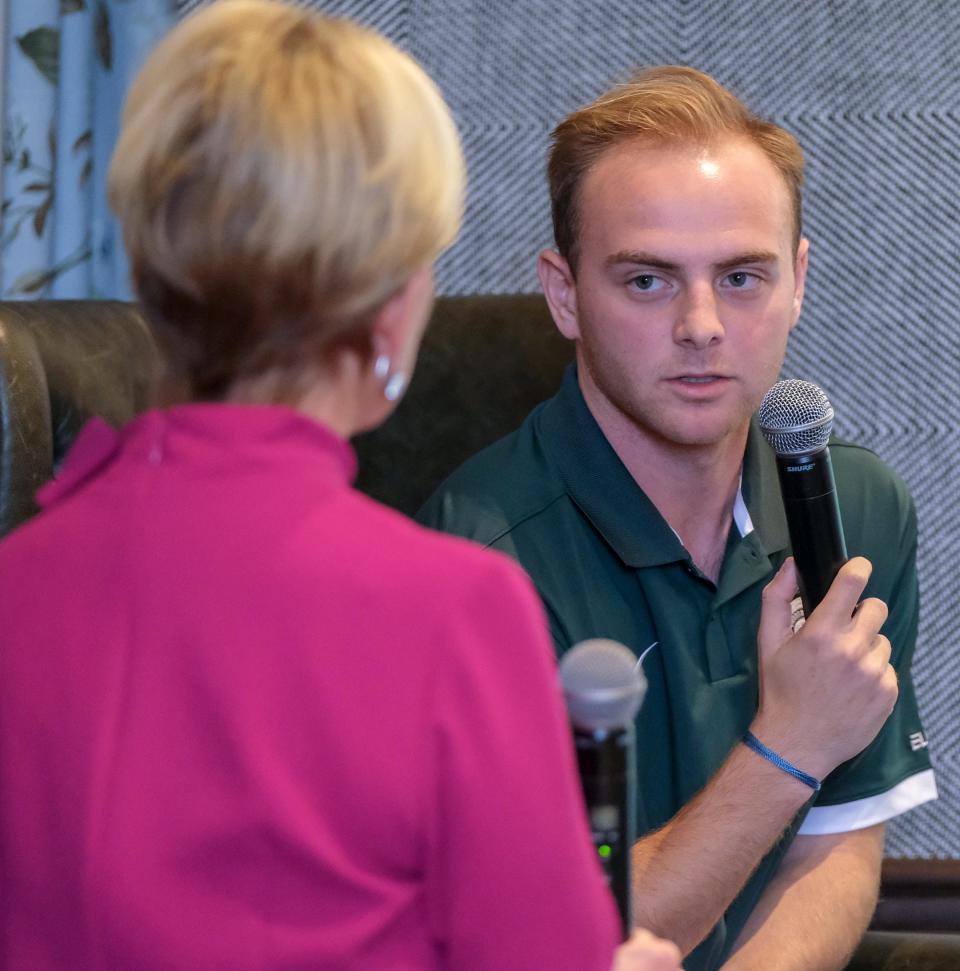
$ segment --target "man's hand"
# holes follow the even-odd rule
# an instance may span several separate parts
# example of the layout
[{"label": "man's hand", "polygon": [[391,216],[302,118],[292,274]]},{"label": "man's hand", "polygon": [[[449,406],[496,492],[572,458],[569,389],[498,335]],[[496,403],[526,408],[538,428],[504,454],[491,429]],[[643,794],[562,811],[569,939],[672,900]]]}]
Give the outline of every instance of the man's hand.
[{"label": "man's hand", "polygon": [[[803,770],[820,778],[867,746],[890,714],[897,697],[896,674],[889,665],[890,644],[878,631],[887,617],[884,603],[870,598],[857,605],[870,575],[870,563],[856,557],[841,569],[827,595],[799,632],[792,632],[790,604],[797,586],[793,563],[789,560],[765,590],[759,633],[761,704],[751,729],[760,740]],[[701,941],[731,903],[759,862],[812,793],[804,784],[741,745],[736,745],[722,766],[703,789],[669,823],[640,839],[633,847],[634,922],[676,942],[685,954]]]},{"label": "man's hand", "polygon": [[681,953],[674,943],[657,938],[647,930],[636,930],[627,942],[617,949],[611,971],[681,971]]},{"label": "man's hand", "polygon": [[892,711],[898,695],[896,674],[889,663],[891,651],[889,640],[878,632],[888,616],[885,603],[872,597],[859,602],[872,570],[870,562],[857,556],[842,567],[821,604],[815,609],[797,634],[792,632],[790,604],[796,589],[796,574],[792,558],[788,560],[764,591],[758,642],[760,669],[760,708],[750,730],[763,742],[803,770],[821,778],[843,762],[861,752],[872,741]]}]

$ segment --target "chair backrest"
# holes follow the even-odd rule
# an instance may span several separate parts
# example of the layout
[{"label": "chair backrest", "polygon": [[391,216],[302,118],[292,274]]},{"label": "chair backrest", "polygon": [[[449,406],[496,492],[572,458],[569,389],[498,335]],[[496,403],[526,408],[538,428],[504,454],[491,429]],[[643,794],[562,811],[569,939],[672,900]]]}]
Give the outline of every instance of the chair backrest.
[{"label": "chair backrest", "polygon": [[30,302],[0,302],[0,537],[6,534],[35,512],[35,492],[53,475],[83,424],[95,414],[118,426],[146,406],[159,358],[149,330],[135,305],[114,301],[34,301]]},{"label": "chair backrest", "polygon": [[557,391],[563,370],[574,357],[573,345],[559,334],[552,322],[544,299],[538,295],[488,295],[438,298],[420,353],[419,361],[410,388],[395,414],[380,428],[354,440],[360,464],[357,486],[373,497],[408,514],[414,514],[436,486],[466,458],[516,428],[534,406]]},{"label": "chair backrest", "polygon": [[[470,455],[518,426],[533,406],[555,392],[563,369],[573,356],[573,347],[556,332],[542,297],[534,295],[438,298],[410,389],[395,415],[382,427],[354,441],[361,464],[357,486],[375,498],[412,515],[443,478]],[[160,358],[147,326],[136,306],[122,301],[0,301],[0,537],[35,513],[34,494],[55,472],[84,422],[94,414],[118,426],[146,407]]]}]

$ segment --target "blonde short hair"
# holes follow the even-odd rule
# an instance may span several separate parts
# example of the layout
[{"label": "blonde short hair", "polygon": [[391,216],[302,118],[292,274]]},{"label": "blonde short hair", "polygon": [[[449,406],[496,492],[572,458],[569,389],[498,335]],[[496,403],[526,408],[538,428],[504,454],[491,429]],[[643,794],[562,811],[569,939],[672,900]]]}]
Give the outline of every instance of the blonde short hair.
[{"label": "blonde short hair", "polygon": [[751,112],[739,99],[706,74],[684,66],[663,66],[643,71],[567,117],[555,128],[548,164],[548,175],[555,240],[559,252],[575,267],[582,214],[578,210],[579,194],[586,173],[607,150],[623,142],[635,140],[653,145],[688,143],[706,146],[728,137],[743,137],[757,146],[771,161],[785,181],[792,202],[794,245],[798,245],[801,234],[801,195],[804,165],[803,153],[793,134]]},{"label": "blonde short hair", "polygon": [[121,222],[137,295],[167,352],[172,372],[187,396],[200,399],[222,398],[237,378],[255,376],[277,367],[291,371],[345,343],[369,351],[369,319],[417,270],[431,264],[456,235],[463,213],[464,165],[455,125],[437,88],[413,59],[377,34],[355,24],[269,0],[223,0],[187,17],[154,50],[130,91],[109,176],[109,198]]}]

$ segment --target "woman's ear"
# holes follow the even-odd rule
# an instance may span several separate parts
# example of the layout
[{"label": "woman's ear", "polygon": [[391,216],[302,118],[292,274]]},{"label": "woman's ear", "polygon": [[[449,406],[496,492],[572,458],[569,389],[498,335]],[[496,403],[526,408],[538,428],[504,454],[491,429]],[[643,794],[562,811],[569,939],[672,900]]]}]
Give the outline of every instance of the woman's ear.
[{"label": "woman's ear", "polygon": [[414,358],[427,323],[433,301],[433,277],[432,266],[426,266],[415,272],[379,309],[373,321],[371,337],[375,356],[386,353],[392,360],[407,357],[407,351],[412,349]]},{"label": "woman's ear", "polygon": [[381,306],[374,319],[371,330],[372,366],[373,377],[387,402],[396,402],[406,388],[414,368],[419,347],[433,303],[433,281],[432,266],[420,269]]}]

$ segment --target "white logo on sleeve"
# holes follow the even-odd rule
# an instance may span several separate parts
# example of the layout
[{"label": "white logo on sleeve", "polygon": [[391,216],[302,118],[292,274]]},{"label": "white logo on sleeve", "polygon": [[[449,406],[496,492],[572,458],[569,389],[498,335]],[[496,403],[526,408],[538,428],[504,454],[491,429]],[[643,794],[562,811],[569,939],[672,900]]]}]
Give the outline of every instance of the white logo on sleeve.
[{"label": "white logo on sleeve", "polygon": [[928,741],[922,731],[918,731],[910,734],[908,737],[909,743],[912,751],[916,751],[928,747]]}]

